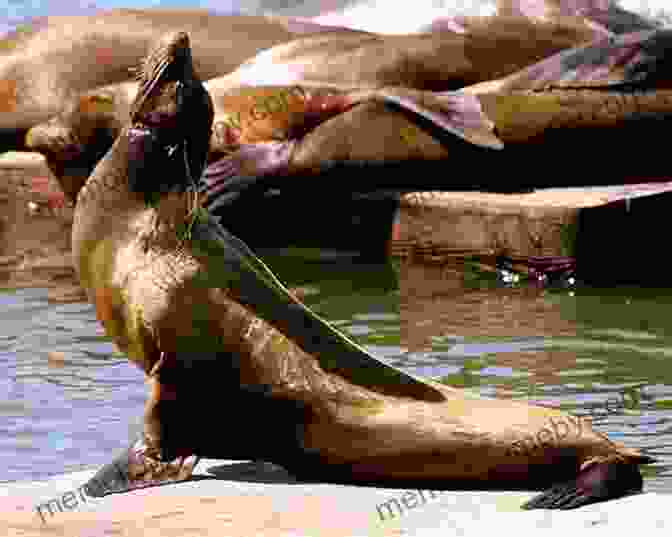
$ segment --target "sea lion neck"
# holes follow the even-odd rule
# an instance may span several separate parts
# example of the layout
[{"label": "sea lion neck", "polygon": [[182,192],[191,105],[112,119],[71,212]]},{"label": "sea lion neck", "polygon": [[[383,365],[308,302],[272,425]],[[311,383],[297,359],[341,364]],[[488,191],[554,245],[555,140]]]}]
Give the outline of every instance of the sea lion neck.
[{"label": "sea lion neck", "polygon": [[141,64],[139,91],[130,111],[131,123],[125,126],[109,151],[97,165],[78,196],[73,225],[73,252],[75,265],[79,266],[80,278],[96,264],[94,250],[101,248],[113,251],[131,247],[140,263],[150,249],[176,250],[180,242],[179,232],[189,217],[189,189],[201,174],[206,160],[213,116],[212,100],[193,70],[188,35],[181,31],[163,36]]},{"label": "sea lion neck", "polygon": [[[82,187],[76,197],[76,205],[80,210],[93,211],[99,211],[108,218],[115,213],[144,212],[155,212],[162,220],[166,219],[171,211],[175,213],[175,218],[179,218],[182,212],[178,207],[184,206],[186,212],[186,208],[192,201],[193,193],[185,192],[168,192],[163,194],[150,203],[145,199],[144,192],[134,190],[129,187],[128,178],[128,165],[123,158],[111,158],[110,152],[104,156]],[[117,157],[128,154],[129,144],[127,133],[127,127],[113,145],[113,149]],[[103,173],[97,173],[98,168],[103,168]]]}]

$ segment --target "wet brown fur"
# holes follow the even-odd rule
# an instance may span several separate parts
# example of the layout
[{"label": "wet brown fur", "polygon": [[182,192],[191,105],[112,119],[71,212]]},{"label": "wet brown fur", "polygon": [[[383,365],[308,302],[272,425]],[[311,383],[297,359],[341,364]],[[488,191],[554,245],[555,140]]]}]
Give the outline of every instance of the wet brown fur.
[{"label": "wet brown fur", "polygon": [[[196,73],[204,80],[228,73],[261,50],[289,40],[305,32],[290,19],[281,17],[216,15],[204,9],[118,9],[102,10],[93,15],[45,17],[37,29],[22,36],[0,59],[0,129],[26,129],[62,111],[67,100],[78,94],[100,86],[131,80],[134,76],[131,71],[145,54],[148,46],[163,34],[173,29],[185,28],[192,37]],[[356,32],[348,29],[307,25],[310,31]]]},{"label": "wet brown fur", "polygon": [[[311,354],[284,333],[283,319],[270,323],[240,298],[246,294],[228,275],[216,248],[212,254],[202,242],[180,240],[174,232],[190,210],[186,194],[166,194],[155,208],[147,208],[141,197],[128,190],[128,132],[126,127],[108,154],[104,157],[79,195],[73,229],[73,253],[76,269],[103,325],[120,349],[150,377],[151,393],[145,410],[144,455],[125,467],[136,486],[145,482],[187,479],[192,467],[170,467],[172,459],[186,455],[264,459],[282,464],[302,475],[368,482],[429,482],[445,488],[460,482],[491,487],[512,482],[526,487],[576,475],[583,465],[601,462],[633,466],[650,460],[636,451],[615,443],[590,428],[589,423],[560,411],[519,402],[472,397],[467,392],[419,379],[409,385],[384,383],[378,369],[369,375],[338,360],[329,368],[319,355]],[[151,98],[170,106],[170,84],[160,84],[133,108],[147,113]],[[206,410],[215,406],[226,410],[216,428]],[[192,128],[207,135],[208,121]]]}]

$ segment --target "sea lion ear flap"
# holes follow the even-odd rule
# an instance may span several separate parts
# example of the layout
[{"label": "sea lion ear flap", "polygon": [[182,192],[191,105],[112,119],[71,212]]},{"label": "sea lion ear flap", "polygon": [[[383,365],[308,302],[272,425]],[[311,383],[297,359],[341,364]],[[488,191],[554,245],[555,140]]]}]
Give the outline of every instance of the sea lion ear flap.
[{"label": "sea lion ear flap", "polygon": [[438,128],[449,133],[457,136],[469,143],[486,148],[497,149],[502,149],[505,145],[494,133],[494,124],[484,113],[478,96],[458,91],[432,93],[400,88],[385,88],[377,91],[377,96],[385,102],[394,104],[404,109],[408,110],[429,121]]}]

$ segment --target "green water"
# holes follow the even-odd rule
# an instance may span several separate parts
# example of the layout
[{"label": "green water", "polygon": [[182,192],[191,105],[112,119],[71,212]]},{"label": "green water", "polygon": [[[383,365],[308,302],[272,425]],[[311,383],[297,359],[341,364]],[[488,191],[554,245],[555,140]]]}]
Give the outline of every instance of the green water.
[{"label": "green water", "polygon": [[[672,289],[618,288],[587,288],[547,290],[525,286],[510,289],[488,277],[398,264],[362,265],[345,258],[322,259],[268,254],[265,259],[284,281],[297,288],[309,305],[375,353],[399,367],[486,395],[521,399],[565,408],[579,414],[592,416],[596,428],[614,439],[658,457],[660,462],[645,468],[647,490],[672,492],[672,340],[671,321]],[[141,413],[146,390],[141,373],[125,361],[101,332],[90,304],[48,304],[45,290],[20,290],[0,294],[0,389],[0,481],[33,479],[103,464],[120,448],[125,447]],[[60,359],[52,360],[49,353],[60,352]]]}]

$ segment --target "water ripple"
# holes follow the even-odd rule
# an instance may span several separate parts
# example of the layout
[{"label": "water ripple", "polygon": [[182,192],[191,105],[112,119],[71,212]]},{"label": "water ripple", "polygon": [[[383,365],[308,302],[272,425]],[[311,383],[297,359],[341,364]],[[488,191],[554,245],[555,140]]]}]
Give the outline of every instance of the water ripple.
[{"label": "water ripple", "polygon": [[[299,284],[312,290],[304,300],[377,356],[416,375],[437,379],[472,393],[501,398],[513,398],[561,408],[592,419],[597,430],[660,459],[646,470],[647,489],[672,492],[672,371],[669,367],[672,343],[658,295],[625,297],[608,290],[575,296],[516,294],[516,290],[465,291],[427,300],[411,311],[399,309],[399,290],[389,285],[389,276],[351,266],[337,270],[340,280],[301,275],[302,266],[295,267]],[[143,409],[146,393],[143,374],[115,349],[110,340],[103,335],[91,304],[48,304],[45,290],[23,290],[0,294],[0,481],[34,479],[106,463],[113,452],[127,445]]]}]

